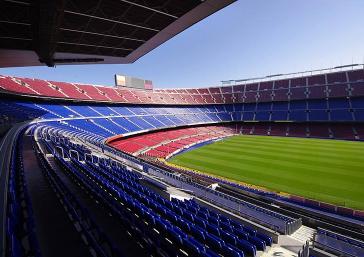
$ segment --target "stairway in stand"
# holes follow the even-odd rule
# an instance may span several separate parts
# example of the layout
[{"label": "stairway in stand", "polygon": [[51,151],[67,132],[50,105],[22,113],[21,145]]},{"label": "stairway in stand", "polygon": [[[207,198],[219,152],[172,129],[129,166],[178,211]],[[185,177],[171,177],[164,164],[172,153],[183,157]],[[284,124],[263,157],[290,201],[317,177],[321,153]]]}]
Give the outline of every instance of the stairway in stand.
[{"label": "stairway in stand", "polygon": [[289,236],[290,237],[304,243],[307,241],[312,240],[314,235],[316,232],[316,230],[306,226],[302,225],[299,229]]}]

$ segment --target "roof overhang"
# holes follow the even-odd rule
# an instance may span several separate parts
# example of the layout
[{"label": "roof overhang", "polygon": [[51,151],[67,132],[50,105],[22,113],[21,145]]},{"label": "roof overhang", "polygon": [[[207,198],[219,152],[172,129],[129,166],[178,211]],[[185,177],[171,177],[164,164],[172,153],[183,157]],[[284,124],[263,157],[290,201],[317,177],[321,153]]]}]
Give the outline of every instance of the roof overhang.
[{"label": "roof overhang", "polygon": [[[155,23],[159,29],[155,29],[132,24],[137,30],[136,34],[143,38],[144,34],[139,30],[147,29],[145,36],[146,40],[133,39],[133,43],[128,42],[128,35],[116,34],[109,35],[103,31],[96,31],[93,26],[92,31],[83,31],[80,23],[79,29],[71,26],[78,26],[78,22],[74,22],[65,29],[64,26],[71,23],[68,15],[78,15],[90,22],[109,23],[115,22],[115,26],[126,22],[120,22],[120,18],[113,20],[87,14],[67,11],[64,0],[55,0],[51,6],[47,0],[38,0],[35,7],[32,1],[28,3],[31,10],[29,15],[30,19],[28,26],[31,32],[27,38],[28,31],[22,34],[26,35],[16,37],[11,34],[0,38],[0,67],[11,67],[49,65],[47,66],[74,64],[125,64],[134,62],[146,54],[189,27],[230,4],[236,0],[222,0],[190,1],[192,8],[184,7],[187,12],[177,16],[160,11],[156,9],[152,9],[151,17],[158,15],[171,16],[166,19],[160,19]],[[9,20],[9,16],[4,18],[0,13],[0,28],[5,29],[7,24],[13,31],[27,23],[22,20]],[[135,1],[118,0],[124,3],[130,3],[136,11],[143,8]],[[81,40],[77,42],[63,42],[68,39],[72,40],[80,36]],[[9,4],[16,4],[21,1],[5,0]],[[117,0],[103,0],[106,4]],[[87,36],[89,41],[80,41]],[[46,9],[41,5],[46,1]],[[120,42],[126,42],[127,48]],[[100,24],[100,28],[106,24]],[[144,6],[143,11],[148,7]],[[52,22],[44,22],[50,20]],[[98,40],[106,38],[102,41]]]}]

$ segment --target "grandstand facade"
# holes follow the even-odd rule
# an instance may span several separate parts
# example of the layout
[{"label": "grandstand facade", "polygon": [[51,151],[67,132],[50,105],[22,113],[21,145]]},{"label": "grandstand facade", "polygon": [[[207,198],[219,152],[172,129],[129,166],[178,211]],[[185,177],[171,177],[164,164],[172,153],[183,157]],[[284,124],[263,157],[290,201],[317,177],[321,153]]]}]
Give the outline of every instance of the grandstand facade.
[{"label": "grandstand facade", "polygon": [[[73,244],[81,244],[78,255],[86,256],[91,252],[93,256],[257,256],[270,252],[281,243],[282,237],[292,235],[307,225],[316,229],[314,243],[309,245],[311,253],[322,254],[326,251],[339,256],[364,256],[362,223],[364,219],[364,212],[293,196],[289,197],[239,184],[223,179],[169,166],[163,160],[191,148],[216,140],[240,134],[274,136],[319,138],[364,141],[364,68],[360,67],[317,74],[301,74],[288,78],[271,78],[259,81],[247,81],[241,84],[209,88],[138,90],[6,76],[0,76],[0,111],[3,131],[14,125],[3,138],[2,152],[6,147],[12,154],[2,159],[2,167],[9,166],[9,171],[1,174],[1,187],[3,191],[1,225],[3,234],[2,247],[3,256],[56,256],[70,254],[66,251],[46,246],[57,243],[46,228],[59,230],[58,241],[60,245],[72,245],[68,238],[75,238]],[[44,196],[52,218],[62,220],[70,218],[71,223],[61,222],[63,229],[43,221],[48,213],[41,208],[41,203],[37,197],[37,188],[43,184]],[[131,238],[134,243],[125,244]],[[213,188],[218,183],[221,189]]]}]

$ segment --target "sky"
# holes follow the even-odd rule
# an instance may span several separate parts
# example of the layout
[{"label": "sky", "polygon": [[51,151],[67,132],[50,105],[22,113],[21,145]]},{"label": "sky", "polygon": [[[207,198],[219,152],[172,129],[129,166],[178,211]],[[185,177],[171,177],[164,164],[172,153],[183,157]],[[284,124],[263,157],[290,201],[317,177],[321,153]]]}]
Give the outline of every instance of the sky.
[{"label": "sky", "polygon": [[181,87],[188,88],[221,85],[221,80],[238,79],[248,78],[273,74],[295,72],[314,69],[334,67],[340,65],[355,63],[364,63],[364,0],[239,0],[189,28],[152,51],[132,64],[112,65],[86,65],[58,66],[54,68],[42,67],[6,68],[0,69],[0,74],[37,78],[60,81],[87,83],[102,85],[114,85],[114,74],[123,74],[152,80],[155,88],[166,88]]}]

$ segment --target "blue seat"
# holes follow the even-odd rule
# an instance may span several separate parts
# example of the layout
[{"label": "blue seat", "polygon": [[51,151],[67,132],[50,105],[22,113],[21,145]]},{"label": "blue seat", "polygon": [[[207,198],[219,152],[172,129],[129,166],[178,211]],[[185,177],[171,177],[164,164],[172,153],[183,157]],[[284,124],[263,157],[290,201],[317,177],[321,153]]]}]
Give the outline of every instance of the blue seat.
[{"label": "blue seat", "polygon": [[221,221],[225,223],[230,224],[231,222],[232,221],[228,218],[222,215],[221,214],[220,219]]},{"label": "blue seat", "polygon": [[180,226],[184,231],[189,232],[191,231],[191,227],[194,227],[192,226],[194,225],[189,222],[185,220],[180,220],[179,222]]},{"label": "blue seat", "polygon": [[15,234],[12,234],[10,240],[11,238],[10,246],[11,244],[11,257],[20,257],[24,256],[24,252],[21,245],[20,241],[16,238]]},{"label": "blue seat", "polygon": [[289,120],[292,121],[306,121],[307,119],[307,112],[304,110],[291,110],[289,116]]},{"label": "blue seat", "polygon": [[353,116],[349,109],[340,109],[338,110],[331,110],[330,113],[330,117],[332,121],[351,121],[353,120]]},{"label": "blue seat", "polygon": [[191,227],[191,233],[195,238],[201,242],[203,242],[204,243],[206,239],[205,232],[202,231],[202,230],[195,226]]},{"label": "blue seat", "polygon": [[256,230],[249,227],[244,227],[243,230],[247,232],[250,236],[256,236],[257,231]]},{"label": "blue seat", "polygon": [[220,237],[220,232],[219,228],[213,225],[207,224],[206,228],[208,232],[216,236]]},{"label": "blue seat", "polygon": [[178,222],[178,218],[177,217],[173,212],[168,210],[167,212],[166,210],[166,215],[167,219],[171,221],[172,223],[176,224]]},{"label": "blue seat", "polygon": [[187,209],[188,207],[188,211],[189,211],[195,215],[199,214],[198,213],[198,212],[197,208],[196,208],[192,206],[188,206]]},{"label": "blue seat", "polygon": [[271,246],[273,242],[272,237],[269,236],[264,234],[260,233],[257,232],[256,237],[260,238],[261,239],[265,241],[263,242],[265,242],[267,246]]},{"label": "blue seat", "polygon": [[256,253],[257,249],[255,245],[251,243],[246,240],[242,239],[238,239],[240,240],[237,240],[237,248],[241,249],[246,253],[251,256],[256,256]]},{"label": "blue seat", "polygon": [[258,250],[260,250],[264,251],[266,249],[266,245],[264,241],[261,239],[255,236],[249,236],[248,239],[249,242],[255,245]]},{"label": "blue seat", "polygon": [[222,250],[222,248],[225,244],[225,242],[218,237],[209,233],[206,233],[206,243],[209,247],[217,252],[221,252]]},{"label": "blue seat", "polygon": [[312,99],[307,101],[308,105],[308,109],[314,109],[318,110],[320,109],[324,110],[327,109],[327,101],[324,99]]},{"label": "blue seat", "polygon": [[177,206],[176,205],[173,209],[177,214],[183,216],[184,214],[183,210]]},{"label": "blue seat", "polygon": [[254,112],[243,112],[243,115],[242,120],[246,121],[250,121],[254,119]]},{"label": "blue seat", "polygon": [[354,97],[356,98],[351,98],[351,102],[352,108],[364,109],[364,97]]},{"label": "blue seat", "polygon": [[287,120],[288,112],[286,111],[273,111],[271,117],[271,121],[285,121]]},{"label": "blue seat", "polygon": [[244,107],[244,111],[255,111],[256,109],[256,104],[255,103],[251,103],[249,104],[245,104]]},{"label": "blue seat", "polygon": [[213,216],[209,216],[208,219],[208,221],[212,224],[217,225],[215,226],[220,226],[220,222],[219,222],[218,218],[217,218]]},{"label": "blue seat", "polygon": [[193,256],[199,256],[206,251],[203,245],[194,239],[190,237],[188,237],[183,239],[183,246],[184,250],[190,255]]},{"label": "blue seat", "polygon": [[206,229],[206,222],[202,219],[198,217],[193,218],[195,219],[195,223],[201,227],[205,229]]},{"label": "blue seat", "polygon": [[219,222],[220,228],[221,228],[225,231],[232,233],[233,233],[233,230],[231,225],[227,223],[223,222],[221,222],[220,224]]},{"label": "blue seat", "polygon": [[236,236],[231,234],[224,231],[220,231],[221,237],[225,242],[230,244],[236,246],[237,241],[237,237]]},{"label": "blue seat", "polygon": [[260,112],[256,112],[255,119],[255,121],[269,121],[270,119],[270,112],[268,111],[258,111]]},{"label": "blue seat", "polygon": [[273,102],[272,110],[288,110],[288,102]]},{"label": "blue seat", "polygon": [[219,257],[221,256],[217,254],[213,251],[209,249],[206,249],[206,253],[205,253],[201,256],[212,257]]},{"label": "blue seat", "polygon": [[355,117],[355,120],[358,121],[363,122],[364,120],[364,109],[356,109],[354,113]]},{"label": "blue seat", "polygon": [[195,219],[191,213],[187,212],[185,212],[183,216],[185,218],[190,221],[194,223],[195,221]]},{"label": "blue seat", "polygon": [[346,109],[350,108],[350,104],[348,99],[344,98],[332,98],[328,100],[329,104],[329,108],[332,109]]},{"label": "blue seat", "polygon": [[234,247],[230,245],[225,245],[222,250],[222,255],[225,257],[244,257],[244,253],[241,251],[240,251]]},{"label": "blue seat", "polygon": [[183,244],[183,238],[180,233],[176,232],[173,228],[167,228],[167,237],[175,244],[176,244],[180,246]]},{"label": "blue seat", "polygon": [[325,110],[310,110],[309,113],[309,121],[327,121],[328,119],[328,112]]},{"label": "blue seat", "polygon": [[256,110],[259,111],[270,111],[272,107],[272,103],[268,102],[259,102],[258,104],[257,102]]},{"label": "blue seat", "polygon": [[205,220],[208,220],[208,215],[204,212],[199,211],[197,214],[199,217]]},{"label": "blue seat", "polygon": [[234,234],[237,235],[239,239],[241,239],[248,240],[248,236],[249,236],[248,232],[241,229],[234,229]]},{"label": "blue seat", "polygon": [[241,224],[233,220],[231,220],[230,223],[231,224],[233,228],[239,229],[243,229],[244,226]]}]

